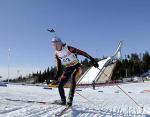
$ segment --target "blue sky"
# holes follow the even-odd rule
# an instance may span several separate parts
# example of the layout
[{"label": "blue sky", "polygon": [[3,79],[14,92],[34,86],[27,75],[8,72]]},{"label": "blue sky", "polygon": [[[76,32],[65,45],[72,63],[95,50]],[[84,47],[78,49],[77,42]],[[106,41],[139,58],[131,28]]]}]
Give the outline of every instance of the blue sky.
[{"label": "blue sky", "polygon": [[54,53],[50,41],[53,35],[47,32],[46,29],[49,27],[53,27],[57,31],[57,35],[65,42],[69,45],[71,45],[81,49],[89,53],[94,57],[100,57],[110,55],[112,55],[116,48],[117,44],[119,40],[123,40],[124,44],[122,50],[124,55],[134,52],[143,52],[150,50],[149,42],[150,44],[150,1],[148,0],[82,0],[19,0],[0,0],[0,75],[7,77],[7,54],[8,48],[11,48],[11,73],[12,77],[16,76],[18,70],[20,70],[20,74],[27,74],[34,71],[46,69],[49,66],[54,66]]}]

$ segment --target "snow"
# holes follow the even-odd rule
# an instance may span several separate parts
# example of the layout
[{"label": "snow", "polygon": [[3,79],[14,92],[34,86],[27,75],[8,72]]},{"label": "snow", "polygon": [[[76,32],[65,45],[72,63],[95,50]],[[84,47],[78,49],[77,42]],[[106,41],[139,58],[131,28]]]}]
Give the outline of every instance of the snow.
[{"label": "snow", "polygon": [[90,69],[84,76],[84,73],[82,77],[81,75],[81,82],[80,80],[79,84],[92,84],[92,83],[96,78],[100,71],[101,70],[98,70],[101,69],[102,69],[105,64],[112,58],[109,57],[105,59],[98,62],[98,65],[99,63],[99,69],[97,69],[98,68],[92,67]]},{"label": "snow", "polygon": [[[118,85],[127,92],[139,105],[144,107],[143,112],[140,107],[139,107],[130,99],[118,88],[115,86],[96,87],[96,90],[93,90],[91,87],[87,88],[80,88],[80,90],[75,93],[75,96],[73,105],[72,109],[70,109],[61,117],[117,117],[115,116],[124,117],[129,117],[127,116],[134,117],[150,117],[150,93],[148,92],[144,92],[144,90],[150,90],[150,83],[134,83],[130,84],[126,84]],[[54,88],[52,90],[48,89],[43,89],[43,87],[37,86],[14,85],[9,85],[6,87],[0,87],[0,117],[55,117],[55,114],[61,111],[64,107],[59,105],[54,105],[49,103],[45,104],[33,103],[27,103],[20,101],[14,101],[6,100],[6,98],[13,99],[28,100],[41,101],[52,102],[57,99],[59,99],[58,89]],[[69,89],[65,89],[66,93],[66,95],[68,95]],[[83,97],[79,96],[82,95]]]}]

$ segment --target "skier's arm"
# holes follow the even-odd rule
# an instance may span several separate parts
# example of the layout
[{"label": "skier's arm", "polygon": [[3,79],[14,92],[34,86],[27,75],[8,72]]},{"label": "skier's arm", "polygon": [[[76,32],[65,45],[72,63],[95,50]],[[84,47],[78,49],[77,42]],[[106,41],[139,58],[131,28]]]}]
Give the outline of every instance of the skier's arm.
[{"label": "skier's arm", "polygon": [[76,48],[69,46],[68,47],[69,51],[76,54],[77,55],[81,55],[90,59],[95,67],[98,67],[99,66],[96,60],[88,54],[85,52]]},{"label": "skier's arm", "polygon": [[57,57],[59,56],[55,55],[55,60],[57,72],[55,78],[55,80],[59,80],[58,79],[61,73],[61,60]]}]

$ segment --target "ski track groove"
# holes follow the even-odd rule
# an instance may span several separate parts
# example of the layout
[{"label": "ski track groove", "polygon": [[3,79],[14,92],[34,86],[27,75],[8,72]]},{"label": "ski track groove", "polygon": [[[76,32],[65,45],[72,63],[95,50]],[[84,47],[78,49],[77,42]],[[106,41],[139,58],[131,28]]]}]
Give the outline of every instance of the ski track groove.
[{"label": "ski track groove", "polygon": [[15,108],[14,108],[7,110],[3,111],[5,112],[0,112],[0,114],[4,114],[8,113],[21,109],[21,107],[17,107]]},{"label": "ski track groove", "polygon": [[[54,114],[58,112],[57,108],[58,109],[64,108],[63,107],[63,106],[52,105],[42,108],[43,106],[40,107],[40,111],[39,108],[35,108],[34,106],[36,105],[31,104],[30,105],[23,107],[14,108],[6,111],[4,113],[0,113],[0,117],[7,117],[5,116],[10,117],[14,117],[10,115],[13,113],[16,113],[15,117],[40,117],[45,115],[53,111],[54,111],[53,114],[56,115]],[[20,112],[23,114],[21,115],[17,115],[18,112]],[[54,107],[55,106],[57,107]]]},{"label": "ski track groove", "polygon": [[90,117],[95,116],[93,115],[94,113],[95,115],[96,116],[101,117],[111,116],[114,117],[144,117],[146,116],[142,114],[137,111],[137,108],[133,108],[133,106],[131,107],[127,107],[127,112],[125,115],[124,112],[122,109],[122,104],[118,109],[117,106],[112,107],[114,108],[109,108],[105,109],[103,108],[102,110],[102,107],[99,111],[98,109],[96,113],[96,111],[93,113],[90,113],[91,110],[89,109],[90,110],[84,109],[87,111],[83,111],[83,114],[81,110],[77,115],[76,113],[76,116],[80,117],[84,116],[82,117],[86,116],[84,117],[88,116],[88,117],[92,116]]},{"label": "ski track groove", "polygon": [[[56,106],[54,109],[54,106],[48,107],[50,106],[47,107],[43,109],[41,109],[38,113],[38,108],[34,110],[36,111],[34,113],[32,110],[32,113],[28,115],[24,115],[27,117],[39,117],[44,116],[44,115],[49,113],[50,111],[54,111],[55,109],[62,108],[62,106],[58,106],[60,107]],[[35,115],[35,113],[36,113],[36,114]]]},{"label": "ski track groove", "polygon": [[[3,113],[0,113],[0,117],[5,117],[3,116],[8,115],[15,112],[19,111],[23,109],[25,109],[29,107],[31,107],[31,105],[26,105],[28,106],[25,106],[21,107],[23,106],[19,107],[13,108],[9,110],[7,110]],[[7,111],[7,112],[6,113],[6,111]]]}]

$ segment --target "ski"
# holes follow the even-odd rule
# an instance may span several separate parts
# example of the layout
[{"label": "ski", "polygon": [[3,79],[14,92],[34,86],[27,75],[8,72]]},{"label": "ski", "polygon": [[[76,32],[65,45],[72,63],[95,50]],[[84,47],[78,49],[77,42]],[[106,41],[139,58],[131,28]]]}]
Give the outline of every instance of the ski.
[{"label": "ski", "polygon": [[59,105],[53,102],[40,101],[31,100],[27,100],[15,99],[5,98],[6,100],[11,101],[21,102],[28,103],[33,103],[46,104],[54,104]]},{"label": "ski", "polygon": [[66,111],[72,107],[73,106],[66,106],[64,109],[59,112],[60,113],[55,114],[56,117],[59,117],[66,113]]}]

